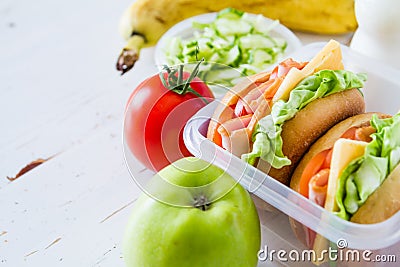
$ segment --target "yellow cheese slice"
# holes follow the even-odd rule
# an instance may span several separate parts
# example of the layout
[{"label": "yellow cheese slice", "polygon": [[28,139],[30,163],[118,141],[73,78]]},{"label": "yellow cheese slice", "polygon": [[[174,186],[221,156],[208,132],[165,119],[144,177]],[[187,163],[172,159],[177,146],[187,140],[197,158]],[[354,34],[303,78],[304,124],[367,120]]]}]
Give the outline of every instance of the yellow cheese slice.
[{"label": "yellow cheese slice", "polygon": [[336,40],[330,40],[320,52],[301,70],[295,69],[297,68],[292,68],[288,73],[275,95],[274,94],[273,102],[280,100],[284,100],[286,101],[289,97],[291,91],[300,81],[309,76],[320,70],[327,69],[334,70],[338,70],[343,69],[342,56],[340,45]]},{"label": "yellow cheese slice", "polygon": [[[338,208],[336,200],[336,194],[340,175],[349,164],[353,160],[364,155],[366,145],[368,144],[367,142],[345,139],[341,138],[336,141],[333,148],[329,179],[328,181],[326,201],[325,202],[324,208],[331,212],[338,211]],[[322,251],[327,250],[329,246],[329,240],[318,234],[315,239],[313,249],[318,257],[322,255]],[[327,260],[327,256],[323,258],[318,258],[313,264],[319,265]]]},{"label": "yellow cheese slice", "polygon": [[351,161],[363,155],[365,151],[365,147],[367,146],[367,142],[345,139],[342,138],[335,142],[332,153],[332,158],[330,172],[327,189],[327,194],[324,208],[332,212],[338,211],[338,207],[336,201],[336,194],[338,185],[338,181],[341,174]]}]

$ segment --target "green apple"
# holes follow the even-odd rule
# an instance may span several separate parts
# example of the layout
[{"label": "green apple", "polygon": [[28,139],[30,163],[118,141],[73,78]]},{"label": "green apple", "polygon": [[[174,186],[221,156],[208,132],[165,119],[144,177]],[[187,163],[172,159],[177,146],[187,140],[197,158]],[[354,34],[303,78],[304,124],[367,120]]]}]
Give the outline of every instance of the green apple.
[{"label": "green apple", "polygon": [[123,245],[123,256],[127,266],[132,267],[192,267],[257,266],[257,255],[261,241],[260,224],[257,211],[248,192],[228,174],[218,167],[196,158],[183,158],[165,168],[152,178],[151,188],[141,195],[136,201],[125,233]]}]

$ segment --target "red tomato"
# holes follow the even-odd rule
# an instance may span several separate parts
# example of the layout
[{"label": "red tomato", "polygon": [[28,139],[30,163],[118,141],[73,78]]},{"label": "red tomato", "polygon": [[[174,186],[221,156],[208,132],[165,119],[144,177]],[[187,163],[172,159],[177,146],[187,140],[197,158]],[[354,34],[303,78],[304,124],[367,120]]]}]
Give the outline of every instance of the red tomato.
[{"label": "red tomato", "polygon": [[[134,156],[148,168],[158,171],[180,158],[191,155],[185,146],[183,140],[183,129],[186,123],[197,111],[203,107],[214,98],[213,94],[206,84],[196,77],[190,83],[190,87],[203,97],[203,99],[190,92],[181,95],[166,88],[165,88],[158,74],[143,81],[134,91],[129,99],[125,116],[125,125],[124,130],[127,144]],[[183,72],[183,79],[189,78],[190,74]],[[165,72],[164,77],[168,77]]]}]

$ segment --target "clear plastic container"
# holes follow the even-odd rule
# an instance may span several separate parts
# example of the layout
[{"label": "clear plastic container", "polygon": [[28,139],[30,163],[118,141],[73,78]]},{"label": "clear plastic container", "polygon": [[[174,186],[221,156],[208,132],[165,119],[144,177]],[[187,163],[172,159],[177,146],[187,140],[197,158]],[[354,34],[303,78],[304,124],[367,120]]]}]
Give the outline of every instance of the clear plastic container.
[{"label": "clear plastic container", "polygon": [[[277,252],[283,250],[280,260],[275,252],[275,258],[268,257],[265,261],[260,260],[260,266],[271,263],[287,265],[313,265],[301,257],[297,261],[295,250],[300,253],[307,248],[296,238],[290,227],[288,216],[325,237],[335,244],[357,252],[361,257],[359,261],[341,257],[342,261],[336,261],[334,265],[356,266],[354,265],[369,266],[391,265],[397,266],[394,260],[400,261],[400,212],[382,223],[366,225],[357,224],[345,221],[308,200],[296,192],[282,184],[206,139],[205,136],[209,121],[218,103],[214,101],[198,112],[186,125],[184,132],[184,139],[187,147],[192,154],[222,168],[239,181],[242,186],[276,208],[278,210],[272,212],[260,211],[260,217],[262,226],[263,248]],[[368,80],[363,90],[366,102],[367,111],[378,111],[393,114],[400,110],[400,72],[372,59],[366,57],[353,51],[346,46],[342,46],[343,60],[346,69],[358,72],[368,73]],[[290,56],[296,60],[310,60],[326,43],[314,43],[303,47]],[[367,250],[365,258],[362,253]],[[260,256],[265,260],[265,254]],[[291,252],[293,257],[288,257]],[[332,262],[325,265],[331,266]]]}]

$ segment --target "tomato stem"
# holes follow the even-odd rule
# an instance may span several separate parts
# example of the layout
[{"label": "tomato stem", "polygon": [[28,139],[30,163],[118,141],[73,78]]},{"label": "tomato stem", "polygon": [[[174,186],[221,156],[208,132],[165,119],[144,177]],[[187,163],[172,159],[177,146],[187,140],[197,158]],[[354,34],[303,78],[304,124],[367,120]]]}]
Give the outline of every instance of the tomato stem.
[{"label": "tomato stem", "polygon": [[191,87],[190,84],[193,80],[199,73],[199,68],[200,64],[204,61],[204,58],[198,62],[187,80],[186,81],[183,77],[184,72],[183,71],[184,65],[182,64],[177,67],[179,68],[172,68],[166,65],[163,66],[163,70],[167,72],[167,77],[164,76],[164,72],[162,71],[159,73],[160,79],[164,87],[180,95],[184,95],[187,93],[191,93],[202,99],[206,105],[210,103],[200,94]]},{"label": "tomato stem", "polygon": [[182,84],[183,78],[183,65],[179,65],[179,69],[178,80],[178,84]]}]

